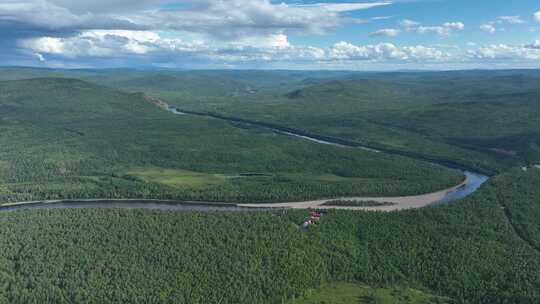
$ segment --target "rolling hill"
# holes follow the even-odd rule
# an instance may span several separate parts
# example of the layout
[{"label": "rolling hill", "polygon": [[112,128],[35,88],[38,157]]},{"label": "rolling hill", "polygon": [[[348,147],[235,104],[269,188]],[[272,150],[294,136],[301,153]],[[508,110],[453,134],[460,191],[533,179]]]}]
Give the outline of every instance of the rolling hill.
[{"label": "rolling hill", "polygon": [[[38,78],[34,79],[0,82],[0,127],[2,134],[0,141],[0,182],[2,201],[68,198],[122,198],[126,197],[245,202],[261,202],[295,200],[346,195],[411,194],[446,188],[459,183],[461,176],[455,172],[410,159],[367,152],[326,147],[266,131],[209,119],[174,115],[152,105],[143,94],[125,92],[75,79],[59,78]],[[245,172],[264,173],[264,176],[238,177]]]}]

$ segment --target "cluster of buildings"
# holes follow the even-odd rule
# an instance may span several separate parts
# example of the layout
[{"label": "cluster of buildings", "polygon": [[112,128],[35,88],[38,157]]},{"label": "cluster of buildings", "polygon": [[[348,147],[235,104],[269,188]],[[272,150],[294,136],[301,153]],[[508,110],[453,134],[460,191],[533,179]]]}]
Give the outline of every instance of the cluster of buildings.
[{"label": "cluster of buildings", "polygon": [[307,228],[312,225],[316,224],[321,218],[322,216],[322,212],[318,211],[310,211],[309,214],[309,219],[303,222],[302,227],[303,228]]}]

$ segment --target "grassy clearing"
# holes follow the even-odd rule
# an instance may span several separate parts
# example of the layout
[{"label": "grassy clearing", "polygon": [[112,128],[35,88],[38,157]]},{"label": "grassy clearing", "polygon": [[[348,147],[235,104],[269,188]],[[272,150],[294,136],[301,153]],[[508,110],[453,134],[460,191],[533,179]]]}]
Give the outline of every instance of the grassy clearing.
[{"label": "grassy clearing", "polygon": [[418,290],[407,288],[393,288],[389,289],[381,288],[373,288],[365,285],[348,283],[340,283],[326,286],[322,288],[312,292],[304,298],[292,301],[290,304],[377,304],[420,304],[451,303],[449,298],[438,297]]},{"label": "grassy clearing", "polygon": [[186,170],[167,169],[154,167],[152,168],[139,168],[128,172],[128,175],[140,178],[147,182],[155,182],[169,186],[182,187],[201,187],[221,185],[227,182],[225,175],[221,174],[202,173]]}]

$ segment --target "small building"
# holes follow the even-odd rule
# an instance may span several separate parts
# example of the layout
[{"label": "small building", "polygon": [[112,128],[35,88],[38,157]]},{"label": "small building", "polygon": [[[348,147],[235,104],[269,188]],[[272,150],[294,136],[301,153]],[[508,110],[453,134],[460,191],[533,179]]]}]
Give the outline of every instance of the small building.
[{"label": "small building", "polygon": [[322,214],[320,212],[316,211],[311,211],[309,214],[310,217],[315,220],[319,220],[321,218]]}]

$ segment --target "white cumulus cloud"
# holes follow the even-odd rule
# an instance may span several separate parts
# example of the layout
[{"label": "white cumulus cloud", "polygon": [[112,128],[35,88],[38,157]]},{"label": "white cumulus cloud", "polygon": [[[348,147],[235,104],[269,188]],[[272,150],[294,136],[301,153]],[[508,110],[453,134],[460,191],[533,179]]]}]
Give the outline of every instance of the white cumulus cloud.
[{"label": "white cumulus cloud", "polygon": [[182,9],[158,10],[126,15],[127,19],[134,23],[143,25],[150,28],[186,31],[208,34],[218,38],[229,39],[250,35],[275,33],[279,31],[287,33],[293,32],[298,33],[323,33],[327,30],[354,20],[342,17],[342,13],[350,11],[362,10],[391,4],[388,2],[348,3],[323,3],[304,5],[281,3],[275,3],[268,0],[230,0],[226,1],[204,0],[189,0],[185,2],[192,4]]},{"label": "white cumulus cloud", "polygon": [[403,19],[405,20],[401,20],[399,24],[402,28],[408,29],[415,28],[421,24],[417,22],[409,19]]},{"label": "white cumulus cloud", "polygon": [[326,58],[336,60],[359,60],[382,61],[404,61],[427,60],[440,60],[448,56],[440,50],[423,46],[419,46],[399,47],[390,43],[384,43],[373,45],[360,46],[345,42],[340,42],[328,49]]},{"label": "white cumulus cloud", "polygon": [[399,25],[406,31],[411,32],[415,32],[419,34],[437,34],[442,36],[446,36],[450,35],[454,31],[461,31],[465,29],[465,23],[457,21],[455,22],[447,22],[441,25],[432,26],[428,26],[422,25],[418,22],[409,19],[405,19],[400,21]]},{"label": "white cumulus cloud", "polygon": [[498,18],[497,16],[497,21],[501,22],[501,23],[520,24],[524,23],[524,22],[521,18],[521,16],[499,16]]},{"label": "white cumulus cloud", "polygon": [[34,57],[35,55],[36,57],[40,62],[44,62],[46,61],[43,55],[39,53],[34,53]]},{"label": "white cumulus cloud", "polygon": [[443,24],[443,27],[450,29],[457,30],[463,30],[465,27],[464,23],[460,22],[448,22]]},{"label": "white cumulus cloud", "polygon": [[540,11],[539,11],[537,12],[533,15],[533,16],[535,20],[535,21],[540,22]]},{"label": "white cumulus cloud", "polygon": [[306,5],[297,5],[297,7],[311,8],[324,9],[328,11],[335,12],[344,12],[367,9],[375,7],[382,6],[390,5],[392,3],[388,1],[384,2],[360,3],[321,3]]},{"label": "white cumulus cloud", "polygon": [[88,56],[93,57],[109,57],[122,56],[126,54],[139,55],[162,51],[197,51],[205,47],[199,43],[185,42],[179,39],[163,39],[156,33],[149,31],[107,30],[93,30],[89,31],[85,31],[75,36],[66,38],[48,37],[35,38],[23,40],[20,44],[23,47],[39,53],[46,53],[64,56],[69,58],[84,57]]},{"label": "white cumulus cloud", "polygon": [[452,26],[451,27],[445,26],[418,26],[420,27],[416,28],[416,32],[420,34],[427,34],[434,33],[443,36],[447,36],[451,34],[453,30],[456,30],[456,28]]},{"label": "white cumulus cloud", "polygon": [[241,39],[225,44],[221,43],[213,44],[209,41],[187,42],[177,39],[167,39],[154,32],[148,31],[135,31],[98,30],[83,32],[75,36],[66,38],[44,37],[26,40],[22,42],[22,46],[40,54],[47,54],[69,58],[88,57],[105,57],[109,58],[144,55],[151,56],[164,56],[185,55],[214,62],[227,62],[231,63],[242,62],[270,61],[281,62],[310,62],[355,61],[384,62],[407,62],[438,61],[448,59],[449,55],[440,49],[418,45],[400,47],[390,43],[385,43],[369,45],[357,45],[346,42],[340,42],[328,47],[296,46],[290,44],[285,34],[278,34],[259,37]]},{"label": "white cumulus cloud", "polygon": [[393,37],[398,36],[401,32],[401,30],[397,29],[390,28],[388,29],[381,29],[371,33],[370,36],[373,37],[378,37],[382,36],[387,37]]},{"label": "white cumulus cloud", "polygon": [[495,33],[497,30],[495,26],[492,24],[488,23],[480,26],[480,29],[483,31],[487,32],[491,34]]},{"label": "white cumulus cloud", "polygon": [[535,47],[536,43],[532,45],[517,45],[499,44],[495,44],[484,46],[475,50],[471,50],[467,53],[472,57],[478,59],[503,60],[513,60],[517,61],[522,60],[534,60],[532,61],[540,60],[540,48]]}]

